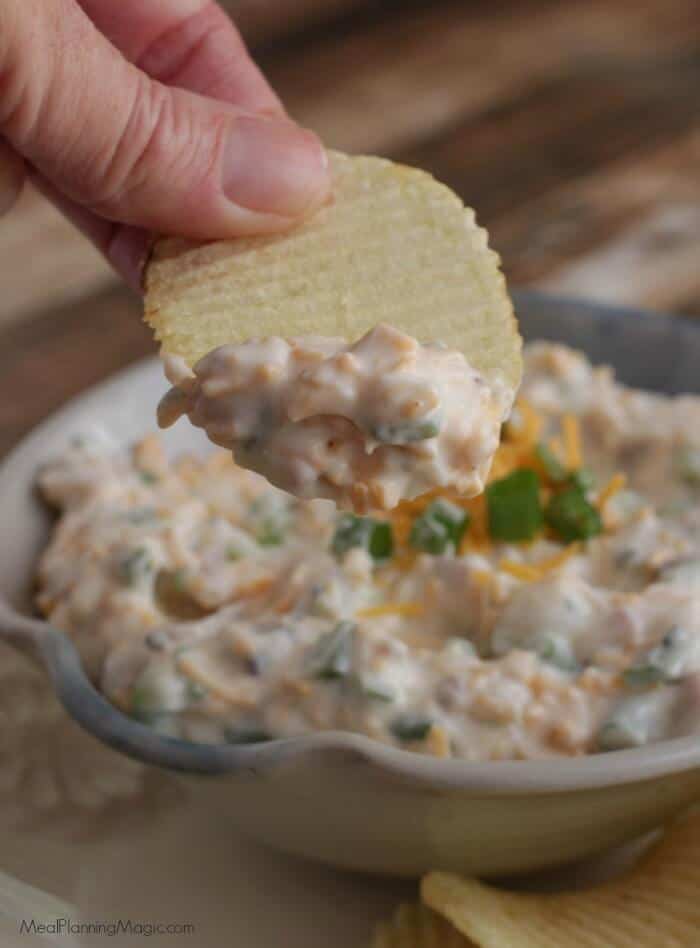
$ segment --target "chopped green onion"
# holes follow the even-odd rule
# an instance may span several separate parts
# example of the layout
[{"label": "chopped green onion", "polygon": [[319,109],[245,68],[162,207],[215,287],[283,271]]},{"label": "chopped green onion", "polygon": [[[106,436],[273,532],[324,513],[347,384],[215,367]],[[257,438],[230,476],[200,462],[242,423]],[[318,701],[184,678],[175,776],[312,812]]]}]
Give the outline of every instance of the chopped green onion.
[{"label": "chopped green onion", "polygon": [[445,553],[450,543],[449,529],[441,522],[420,515],[413,523],[410,535],[410,543],[414,548],[430,554],[437,555]]},{"label": "chopped green onion", "polygon": [[331,547],[334,554],[339,556],[354,548],[360,548],[365,550],[376,560],[386,559],[391,556],[393,549],[393,535],[391,525],[387,522],[365,517],[361,517],[351,514],[345,514],[340,518],[332,540]]},{"label": "chopped green onion", "polygon": [[284,533],[279,523],[270,518],[263,521],[258,530],[256,537],[258,544],[262,546],[278,546],[282,544],[285,538]]},{"label": "chopped green onion", "polygon": [[645,694],[622,699],[612,710],[598,732],[596,741],[598,750],[611,751],[633,747],[638,747],[648,743],[653,732],[663,714],[663,705],[650,700],[649,695]]},{"label": "chopped green onion", "polygon": [[570,542],[587,539],[598,534],[602,531],[602,523],[600,515],[596,508],[592,506],[578,487],[571,487],[552,496],[545,510],[545,519],[549,526],[566,542]]},{"label": "chopped green onion", "polygon": [[153,694],[152,690],[146,686],[137,684],[132,688],[130,696],[129,715],[134,719],[145,724],[152,724],[159,716],[165,712],[161,709],[154,707]]},{"label": "chopped green onion", "polygon": [[122,583],[126,585],[134,585],[152,571],[154,566],[150,553],[145,547],[139,547],[125,555],[120,561],[118,565],[118,576]]},{"label": "chopped green onion", "polygon": [[546,637],[539,650],[539,655],[542,660],[564,671],[570,672],[574,672],[578,670],[579,666],[575,655],[568,640],[559,634]]},{"label": "chopped green onion", "polygon": [[390,728],[393,735],[398,739],[405,742],[413,742],[425,740],[433,725],[433,721],[428,717],[415,713],[407,712],[394,719]]},{"label": "chopped green onion", "polygon": [[262,728],[254,725],[229,725],[224,730],[224,738],[227,743],[237,745],[241,745],[261,743],[267,742],[273,739],[269,733]]},{"label": "chopped green onion", "polygon": [[141,723],[152,726],[165,716],[179,709],[179,701],[176,696],[168,686],[168,682],[162,678],[158,670],[148,668],[132,686],[129,697],[129,716]]},{"label": "chopped green onion", "polygon": [[413,523],[409,539],[411,545],[416,549],[435,555],[444,554],[449,546],[456,550],[469,523],[469,516],[468,512],[444,499],[439,498],[431,503]]},{"label": "chopped green onion", "polygon": [[284,542],[287,529],[290,523],[290,509],[288,501],[284,499],[284,495],[272,492],[263,494],[255,499],[250,506],[250,531],[254,536],[260,546],[279,546]]},{"label": "chopped green onion", "polygon": [[393,536],[391,524],[387,522],[377,521],[374,525],[370,538],[369,547],[369,552],[373,559],[377,560],[389,558],[393,551]]},{"label": "chopped green onion", "polygon": [[374,437],[380,442],[398,445],[416,442],[436,437],[440,431],[440,422],[433,420],[419,422],[404,422],[396,424],[381,424],[376,426],[373,431]]},{"label": "chopped green onion", "polygon": [[536,456],[542,465],[549,480],[555,483],[561,483],[565,481],[567,477],[567,470],[551,449],[545,444],[541,442],[536,447]]},{"label": "chopped green onion", "polygon": [[232,562],[236,561],[240,559],[242,555],[240,551],[237,547],[233,545],[228,545],[225,551],[225,554],[227,561]]},{"label": "chopped green onion", "polygon": [[575,487],[585,494],[595,486],[595,478],[592,472],[586,468],[580,468],[579,470],[571,472],[568,479],[572,487]]},{"label": "chopped green onion", "polygon": [[623,676],[625,684],[631,687],[640,688],[649,687],[665,680],[666,675],[663,669],[656,665],[648,663],[631,666],[624,671]]},{"label": "chopped green onion", "polygon": [[159,479],[157,475],[150,471],[146,470],[139,470],[138,474],[143,483],[147,485],[152,485],[158,483]]},{"label": "chopped green onion", "polygon": [[490,534],[494,539],[506,541],[523,541],[532,539],[542,525],[543,517],[539,493],[539,479],[535,471],[525,468],[515,471],[511,474],[490,484],[485,490]]},{"label": "chopped green onion", "polygon": [[649,650],[642,660],[628,667],[623,674],[623,679],[626,685],[635,688],[642,688],[649,687],[662,682],[672,682],[682,676],[684,666],[687,655],[687,635],[684,630],[673,626],[658,645]]},{"label": "chopped green onion", "polygon": [[628,719],[624,716],[615,716],[604,723],[598,732],[596,741],[598,751],[611,751],[640,746],[646,742],[645,731],[641,728],[636,726],[636,721]]},{"label": "chopped green onion", "polygon": [[352,668],[354,636],[356,624],[350,621],[342,620],[330,631],[321,636],[312,649],[309,664],[309,670],[312,677],[324,680],[333,680],[347,677]]}]

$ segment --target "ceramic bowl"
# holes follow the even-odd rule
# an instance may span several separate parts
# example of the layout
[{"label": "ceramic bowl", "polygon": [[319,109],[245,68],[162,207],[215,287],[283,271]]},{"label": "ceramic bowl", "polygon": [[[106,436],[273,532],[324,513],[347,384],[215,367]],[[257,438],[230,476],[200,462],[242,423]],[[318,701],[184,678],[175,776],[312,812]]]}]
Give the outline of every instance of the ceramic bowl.
[{"label": "ceramic bowl", "polygon": [[[118,750],[150,764],[179,772],[198,795],[207,796],[216,815],[272,846],[343,868],[410,876],[435,868],[486,875],[524,872],[576,861],[641,835],[693,801],[700,793],[700,739],[691,738],[662,742],[649,747],[563,760],[476,763],[434,759],[389,747],[349,733],[321,733],[249,747],[201,745],[165,738],[124,716],[99,695],[85,676],[75,649],[61,632],[47,627],[38,638],[41,655],[57,693],[69,713],[89,732]],[[0,550],[0,590],[15,607],[29,611],[31,582],[37,555],[47,539],[50,522],[32,487],[38,465],[61,449],[69,435],[100,427],[119,443],[131,440],[153,429],[155,402],[165,388],[158,363],[148,360],[104,383],[62,409],[25,439],[0,467],[0,503],[4,535]],[[688,320],[526,294],[515,297],[524,336],[565,342],[586,351],[594,361],[611,363],[625,383],[669,392],[700,391],[700,328]],[[167,434],[168,449],[207,449],[201,435],[182,422]]]}]

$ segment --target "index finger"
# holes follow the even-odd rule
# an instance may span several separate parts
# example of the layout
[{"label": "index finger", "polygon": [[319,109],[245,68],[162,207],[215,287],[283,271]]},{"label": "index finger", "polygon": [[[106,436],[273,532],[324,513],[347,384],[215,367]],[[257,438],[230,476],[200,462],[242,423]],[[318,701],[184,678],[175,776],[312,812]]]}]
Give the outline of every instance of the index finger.
[{"label": "index finger", "polygon": [[239,32],[221,7],[212,0],[120,0],[78,0],[79,4],[103,34],[133,63],[157,80],[226,102],[250,111],[280,114],[284,112],[282,104],[252,59]]}]

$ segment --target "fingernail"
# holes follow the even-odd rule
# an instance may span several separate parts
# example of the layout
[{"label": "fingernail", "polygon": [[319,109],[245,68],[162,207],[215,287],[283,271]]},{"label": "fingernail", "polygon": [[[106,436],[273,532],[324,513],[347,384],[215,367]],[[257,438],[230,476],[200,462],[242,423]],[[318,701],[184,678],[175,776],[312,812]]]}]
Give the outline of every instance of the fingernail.
[{"label": "fingernail", "polygon": [[115,225],[113,233],[105,249],[106,254],[111,264],[125,280],[129,286],[139,294],[143,292],[143,277],[145,265],[148,260],[154,237],[146,231],[127,225]]},{"label": "fingernail", "polygon": [[328,158],[319,140],[313,133],[287,120],[242,115],[233,122],[223,161],[223,187],[228,198],[234,203],[249,210],[286,217],[295,217],[309,212],[324,201],[329,190]]}]

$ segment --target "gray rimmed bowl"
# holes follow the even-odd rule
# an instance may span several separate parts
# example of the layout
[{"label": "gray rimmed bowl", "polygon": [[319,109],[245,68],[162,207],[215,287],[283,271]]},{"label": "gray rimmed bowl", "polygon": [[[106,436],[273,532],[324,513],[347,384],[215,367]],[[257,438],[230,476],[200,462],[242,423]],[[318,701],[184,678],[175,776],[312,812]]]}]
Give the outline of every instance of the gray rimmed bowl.
[{"label": "gray rimmed bowl", "polygon": [[[435,868],[487,875],[532,871],[585,858],[643,834],[700,796],[700,739],[688,737],[643,748],[567,760],[475,763],[431,758],[388,747],[358,735],[331,732],[247,747],[199,745],[163,737],[123,715],[102,698],[87,678],[72,643],[58,629],[0,611],[0,634],[38,654],[64,707],[82,727],[117,750],[152,765],[179,772],[196,793],[210,796],[213,813],[274,847],[345,868],[411,876]],[[5,532],[0,554],[0,592],[16,610],[30,616],[32,578],[36,560],[48,536],[51,520],[33,489],[37,466],[61,450],[69,436],[97,427],[121,444],[154,428],[154,407],[164,388],[160,366],[152,359],[127,370],[67,405],[25,439],[0,466],[0,503]],[[587,352],[593,361],[611,363],[625,383],[667,392],[700,391],[700,327],[686,319],[557,299],[527,292],[515,295],[523,336],[566,342]],[[166,441],[171,451],[207,449],[201,434],[184,423],[167,433]]]}]

